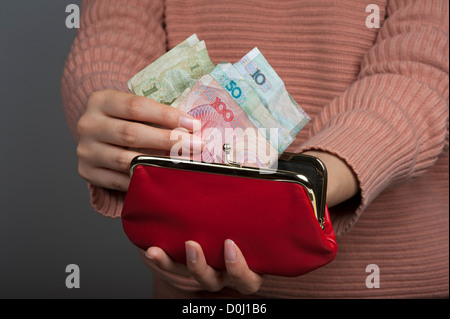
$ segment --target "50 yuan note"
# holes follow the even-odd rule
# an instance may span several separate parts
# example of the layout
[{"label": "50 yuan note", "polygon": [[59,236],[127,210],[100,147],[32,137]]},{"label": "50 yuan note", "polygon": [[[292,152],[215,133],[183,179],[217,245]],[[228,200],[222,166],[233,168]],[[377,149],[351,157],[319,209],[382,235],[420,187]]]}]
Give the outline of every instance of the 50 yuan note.
[{"label": "50 yuan note", "polygon": [[[234,100],[222,86],[210,75],[206,74],[198,81],[192,89],[185,91],[185,97],[176,107],[200,120],[202,125],[200,130],[195,132],[194,135],[199,136],[207,143],[201,154],[201,160],[205,162],[214,163],[225,163],[225,156],[223,148],[224,144],[229,144],[231,147],[231,159],[235,162],[247,166],[266,168],[274,165],[278,159],[278,152],[269,142],[258,128],[249,119],[244,111]],[[171,155],[180,153],[178,149],[174,149]]]},{"label": "50 yuan note", "polygon": [[169,105],[187,88],[193,87],[201,76],[208,73],[214,68],[214,64],[210,58],[204,41],[199,41],[197,36],[194,34],[159,58],[134,76],[128,83],[129,90],[134,94],[148,97],[161,103]]},{"label": "50 yuan note", "polygon": [[261,53],[257,46],[239,61],[233,65],[239,72],[253,87],[265,106],[276,119],[280,122],[282,126],[286,128],[294,138],[298,133],[311,119],[287,92],[284,83]]},{"label": "50 yuan note", "polygon": [[[215,67],[211,73],[211,75],[229,94],[234,100],[245,112],[248,117],[257,128],[266,128],[266,130],[262,130],[269,141],[277,150],[279,154],[282,154],[289,145],[293,142],[295,137],[291,135],[289,130],[282,125],[269,111],[262,103],[260,98],[248,81],[245,79],[231,63],[221,62]],[[276,129],[278,133],[273,136],[270,135],[271,129]]]}]

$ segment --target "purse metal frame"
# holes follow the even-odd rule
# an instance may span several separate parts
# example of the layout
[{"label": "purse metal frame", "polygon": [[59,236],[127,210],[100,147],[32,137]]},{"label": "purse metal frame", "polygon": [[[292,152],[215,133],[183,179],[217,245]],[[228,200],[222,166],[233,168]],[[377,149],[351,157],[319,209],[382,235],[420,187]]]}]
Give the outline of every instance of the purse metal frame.
[{"label": "purse metal frame", "polygon": [[[284,153],[278,162],[278,169],[249,167],[240,165],[229,160],[228,146],[224,144],[224,150],[226,154],[226,164],[220,163],[210,163],[185,159],[176,159],[164,156],[154,156],[144,155],[136,156],[132,161],[130,165],[130,176],[132,176],[135,168],[140,165],[207,173],[247,178],[284,182],[295,183],[302,186],[307,192],[313,207],[315,215],[322,229],[324,228],[325,214],[325,208],[326,184],[327,178],[326,169],[322,162],[315,157],[299,154]],[[315,172],[314,178],[292,170],[301,165],[306,165]]]}]

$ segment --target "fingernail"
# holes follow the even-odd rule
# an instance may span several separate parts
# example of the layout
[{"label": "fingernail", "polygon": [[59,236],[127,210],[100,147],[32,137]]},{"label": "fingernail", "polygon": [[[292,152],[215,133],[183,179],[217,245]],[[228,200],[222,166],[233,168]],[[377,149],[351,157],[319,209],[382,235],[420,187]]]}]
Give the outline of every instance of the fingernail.
[{"label": "fingernail", "polygon": [[155,257],[151,255],[148,255],[147,251],[146,250],[145,255],[146,257],[153,262],[157,264],[158,263]]},{"label": "fingernail", "polygon": [[236,261],[237,256],[236,253],[236,249],[235,244],[232,240],[228,239],[225,242],[225,253],[224,251],[225,260],[232,263]]},{"label": "fingernail", "polygon": [[197,255],[195,246],[188,242],[185,242],[186,256],[189,261],[193,263],[195,263],[197,259]]},{"label": "fingernail", "polygon": [[200,130],[201,126],[201,121],[198,120],[190,117],[184,116],[180,116],[179,122],[179,126],[187,129],[192,131],[193,132]]},{"label": "fingernail", "polygon": [[149,256],[146,252],[145,255],[148,259],[149,259],[153,261],[155,261],[155,258],[153,256]]}]

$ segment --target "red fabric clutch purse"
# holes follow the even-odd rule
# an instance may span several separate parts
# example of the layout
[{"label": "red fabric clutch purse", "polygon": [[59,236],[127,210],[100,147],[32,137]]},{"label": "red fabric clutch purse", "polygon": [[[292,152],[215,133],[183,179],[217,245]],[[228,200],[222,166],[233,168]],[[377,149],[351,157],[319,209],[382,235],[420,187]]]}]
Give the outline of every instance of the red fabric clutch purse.
[{"label": "red fabric clutch purse", "polygon": [[135,158],[131,165],[132,177],[122,213],[123,229],[132,243],[144,250],[152,246],[160,247],[177,262],[186,263],[185,241],[194,240],[201,245],[208,264],[215,268],[224,269],[224,240],[231,239],[239,246],[250,268],[257,273],[286,276],[299,276],[322,266],[333,260],[337,252],[335,237],[325,202],[326,180],[326,171],[320,168],[314,158],[296,154],[290,161],[279,161],[278,169],[270,174],[260,174],[259,169],[240,167],[235,167],[223,164],[212,164],[184,161],[175,163],[169,158],[142,156]]}]

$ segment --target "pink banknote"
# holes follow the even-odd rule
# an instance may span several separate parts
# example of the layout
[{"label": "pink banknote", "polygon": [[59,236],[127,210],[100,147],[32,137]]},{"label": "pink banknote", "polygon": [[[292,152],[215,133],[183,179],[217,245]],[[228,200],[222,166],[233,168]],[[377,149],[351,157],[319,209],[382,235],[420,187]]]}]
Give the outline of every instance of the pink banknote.
[{"label": "pink banknote", "polygon": [[[267,140],[262,131],[265,128],[258,128],[254,126],[244,111],[211,75],[206,74],[199,80],[193,88],[183,94],[181,102],[176,103],[176,107],[198,119],[201,121],[201,129],[193,134],[199,136],[206,144],[201,153],[201,160],[205,162],[214,163],[224,163],[229,160],[242,165],[264,168],[272,166],[277,160],[279,155],[277,151]],[[230,156],[226,158],[223,148],[224,144],[229,144],[231,152]],[[179,150],[174,150],[173,154],[178,153]]]}]

